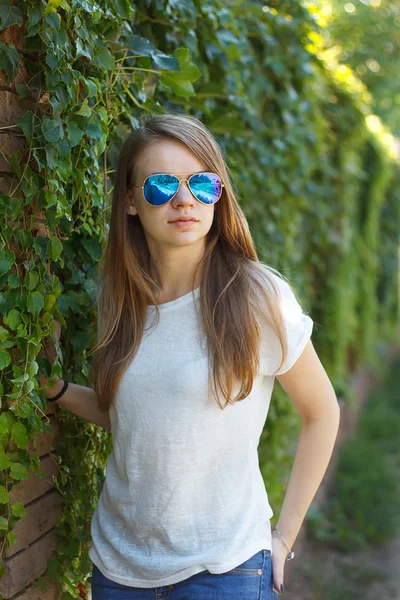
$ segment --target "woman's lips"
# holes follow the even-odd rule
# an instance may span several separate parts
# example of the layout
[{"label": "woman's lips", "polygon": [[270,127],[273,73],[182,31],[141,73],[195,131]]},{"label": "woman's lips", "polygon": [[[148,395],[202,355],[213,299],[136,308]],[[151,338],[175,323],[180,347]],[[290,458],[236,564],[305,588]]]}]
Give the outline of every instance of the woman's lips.
[{"label": "woman's lips", "polygon": [[174,221],[169,224],[172,224],[181,227],[185,227],[190,226],[196,223],[198,221],[190,220],[177,220],[179,221]]}]

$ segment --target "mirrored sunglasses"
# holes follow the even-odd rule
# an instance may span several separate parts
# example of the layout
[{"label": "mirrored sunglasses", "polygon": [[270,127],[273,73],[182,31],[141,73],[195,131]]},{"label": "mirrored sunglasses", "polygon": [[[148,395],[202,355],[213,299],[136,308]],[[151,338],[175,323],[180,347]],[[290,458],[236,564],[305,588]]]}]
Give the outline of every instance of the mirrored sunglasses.
[{"label": "mirrored sunglasses", "polygon": [[[194,197],[202,203],[209,205],[216,203],[221,196],[224,185],[219,176],[211,172],[202,172],[193,174],[187,179],[180,179],[176,176],[171,174],[152,174],[145,179],[142,187],[144,199],[152,206],[161,206],[173,199],[178,192],[180,187],[181,181],[186,181],[189,188]],[[141,187],[134,184],[133,187]]]}]

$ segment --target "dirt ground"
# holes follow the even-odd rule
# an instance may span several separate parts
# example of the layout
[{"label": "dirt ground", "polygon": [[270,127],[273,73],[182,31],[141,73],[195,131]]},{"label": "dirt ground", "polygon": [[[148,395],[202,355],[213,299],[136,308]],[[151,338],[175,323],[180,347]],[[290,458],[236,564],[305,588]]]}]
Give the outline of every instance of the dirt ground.
[{"label": "dirt ground", "polygon": [[297,554],[292,563],[288,562],[285,575],[285,594],[280,594],[280,598],[287,600],[400,600],[400,538],[390,543],[380,546],[367,546],[360,551],[347,553],[336,551],[319,542],[306,542],[300,554]]}]

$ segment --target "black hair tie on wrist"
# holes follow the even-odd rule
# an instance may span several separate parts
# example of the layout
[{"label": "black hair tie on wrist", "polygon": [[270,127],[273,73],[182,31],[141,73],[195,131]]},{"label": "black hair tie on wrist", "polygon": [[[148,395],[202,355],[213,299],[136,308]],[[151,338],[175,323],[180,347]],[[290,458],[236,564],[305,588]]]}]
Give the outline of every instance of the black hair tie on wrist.
[{"label": "black hair tie on wrist", "polygon": [[64,384],[62,389],[61,390],[55,397],[51,398],[46,398],[47,401],[52,402],[53,402],[59,399],[65,392],[68,386],[68,381],[66,380],[64,380]]}]

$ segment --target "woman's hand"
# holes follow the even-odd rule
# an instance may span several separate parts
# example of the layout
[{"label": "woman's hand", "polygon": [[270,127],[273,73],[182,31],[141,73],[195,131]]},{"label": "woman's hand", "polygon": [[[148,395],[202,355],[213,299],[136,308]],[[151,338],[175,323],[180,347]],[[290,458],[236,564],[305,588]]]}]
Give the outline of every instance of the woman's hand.
[{"label": "woman's hand", "polygon": [[[44,338],[44,348],[39,352],[38,357],[41,358],[47,358],[52,365],[57,359],[57,350],[50,336]],[[59,348],[59,341],[61,330],[61,325],[59,321],[53,318],[54,327],[57,341],[55,342]],[[48,380],[44,372],[39,372],[39,378],[40,386],[44,388],[47,384]],[[54,380],[55,385],[60,379],[59,377],[55,376]]]},{"label": "woman's hand", "polygon": [[[280,593],[284,592],[284,571],[286,559],[288,555],[288,550],[284,544],[277,535],[272,535],[272,563],[273,585],[276,592]],[[283,589],[280,588],[282,584]]]}]

